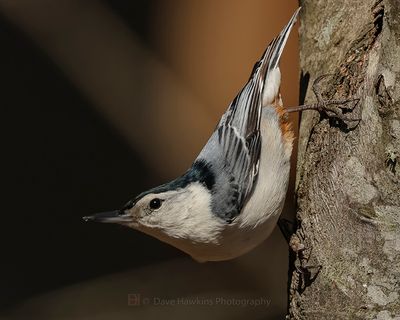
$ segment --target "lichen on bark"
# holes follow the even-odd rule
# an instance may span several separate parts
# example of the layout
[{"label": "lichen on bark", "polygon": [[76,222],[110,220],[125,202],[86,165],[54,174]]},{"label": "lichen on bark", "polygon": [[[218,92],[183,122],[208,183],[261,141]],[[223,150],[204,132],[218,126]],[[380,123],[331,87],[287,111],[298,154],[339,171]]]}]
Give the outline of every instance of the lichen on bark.
[{"label": "lichen on bark", "polygon": [[[342,122],[313,111],[304,112],[301,121],[297,175],[297,212],[298,228],[292,239],[298,249],[291,260],[291,271],[288,319],[395,319],[400,316],[400,165],[400,86],[396,85],[400,82],[400,2],[395,0],[380,0],[328,1],[303,0],[302,7],[300,33],[300,65],[303,79],[310,78],[310,83],[321,74],[330,74],[323,87],[323,96],[328,99],[342,99],[354,96],[360,99],[354,110],[347,112],[356,121]],[[302,83],[307,103],[315,101],[309,85],[307,89]]]}]

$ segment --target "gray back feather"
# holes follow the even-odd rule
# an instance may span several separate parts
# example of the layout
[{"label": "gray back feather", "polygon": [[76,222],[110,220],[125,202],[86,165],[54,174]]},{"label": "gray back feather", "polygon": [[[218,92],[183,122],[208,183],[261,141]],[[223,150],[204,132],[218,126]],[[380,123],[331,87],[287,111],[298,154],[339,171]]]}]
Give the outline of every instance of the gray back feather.
[{"label": "gray back feather", "polygon": [[264,82],[270,71],[277,67],[285,44],[297,16],[299,10],[297,10],[279,36],[272,41],[265,51],[261,58],[254,66],[253,71],[247,83],[234,99],[221,119],[215,131],[199,155],[197,160],[206,161],[215,175],[215,184],[212,191],[213,195],[212,211],[218,216],[229,222],[238,215],[252,191],[257,179],[261,146],[261,138],[260,127],[262,103],[262,97]]}]

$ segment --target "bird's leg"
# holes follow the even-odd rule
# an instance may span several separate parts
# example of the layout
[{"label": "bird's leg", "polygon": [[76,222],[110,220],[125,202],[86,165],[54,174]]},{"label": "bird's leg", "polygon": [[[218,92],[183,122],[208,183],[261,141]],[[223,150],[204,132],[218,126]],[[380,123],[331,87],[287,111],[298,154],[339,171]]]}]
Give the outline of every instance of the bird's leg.
[{"label": "bird's leg", "polygon": [[309,260],[311,256],[312,250],[312,246],[308,251],[310,252],[307,254],[305,253],[306,249],[305,245],[302,242],[297,234],[293,234],[290,240],[289,246],[296,255],[296,259],[294,263],[295,268],[299,276],[298,288],[300,293],[302,292],[315,280],[322,268],[322,265],[313,265],[309,264]]},{"label": "bird's leg", "polygon": [[277,223],[282,233],[288,244],[290,243],[291,236],[295,233],[296,229],[296,224],[293,222],[289,220],[283,218],[279,218],[278,223]]},{"label": "bird's leg", "polygon": [[[294,107],[289,107],[284,110],[288,113],[297,112],[307,110],[316,110],[320,112],[326,112],[328,116],[334,117],[339,119],[343,121],[359,121],[362,119],[355,119],[347,116],[343,113],[342,109],[353,110],[357,104],[360,99],[358,98],[352,98],[340,100],[324,100],[322,96],[321,91],[319,84],[322,79],[330,75],[331,74],[326,74],[318,77],[314,82],[312,88],[313,92],[317,99],[317,103],[311,104],[302,105]],[[356,102],[352,105],[346,105],[352,102]],[[338,107],[340,106],[346,106],[344,107]]]}]

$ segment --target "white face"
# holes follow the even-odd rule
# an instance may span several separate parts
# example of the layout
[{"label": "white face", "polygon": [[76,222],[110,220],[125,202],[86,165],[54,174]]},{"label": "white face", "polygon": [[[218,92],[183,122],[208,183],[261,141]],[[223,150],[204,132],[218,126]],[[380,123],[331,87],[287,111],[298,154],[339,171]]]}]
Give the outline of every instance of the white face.
[{"label": "white face", "polygon": [[225,225],[224,222],[212,214],[210,206],[211,202],[211,197],[207,189],[199,183],[192,183],[186,187],[178,190],[155,194],[149,194],[140,199],[133,207],[125,212],[131,216],[131,221],[126,223],[130,227],[139,230],[177,247],[182,250],[187,251],[182,248],[182,242],[188,242],[201,244],[218,242],[220,234]]}]

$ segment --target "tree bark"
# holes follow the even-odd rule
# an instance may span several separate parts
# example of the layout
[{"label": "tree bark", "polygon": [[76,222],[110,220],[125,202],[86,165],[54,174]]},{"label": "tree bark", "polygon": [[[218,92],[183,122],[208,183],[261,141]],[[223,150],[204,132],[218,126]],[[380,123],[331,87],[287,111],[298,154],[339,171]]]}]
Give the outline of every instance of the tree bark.
[{"label": "tree bark", "polygon": [[323,74],[330,74],[322,84],[322,96],[327,99],[344,99],[354,95],[360,99],[353,110],[345,114],[355,121],[342,121],[314,111],[303,112],[301,121],[297,175],[297,229],[291,240],[292,257],[291,262],[288,319],[400,319],[400,169],[399,165],[400,145],[400,32],[400,0],[328,0],[324,1],[302,0],[300,35],[300,64],[302,76],[301,87],[306,103],[316,102],[310,85],[315,78]]}]

